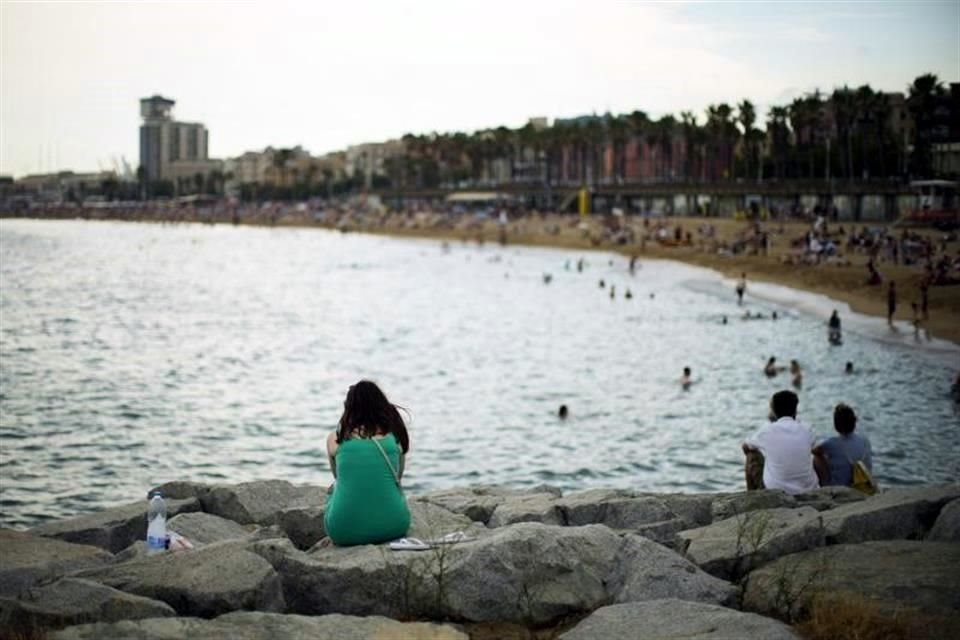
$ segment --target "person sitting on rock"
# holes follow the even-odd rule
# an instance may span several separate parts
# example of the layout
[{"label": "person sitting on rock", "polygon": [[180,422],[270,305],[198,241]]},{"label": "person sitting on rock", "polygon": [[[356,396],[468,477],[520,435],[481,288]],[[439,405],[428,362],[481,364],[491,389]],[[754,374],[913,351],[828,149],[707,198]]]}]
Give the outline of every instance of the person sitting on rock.
[{"label": "person sitting on rock", "polygon": [[382,543],[405,536],[410,525],[410,514],[401,486],[406,454],[409,450],[409,435],[397,406],[391,404],[377,385],[369,380],[362,380],[349,388],[337,430],[327,437],[327,453],[335,481],[334,488],[327,501],[324,517],[325,532],[334,544],[341,546]]},{"label": "person sitting on rock", "polygon": [[810,428],[796,420],[798,397],[793,391],[783,390],[772,395],[770,406],[770,422],[759,429],[743,443],[742,448],[746,456],[745,467],[747,490],[764,488],[782,490],[791,495],[802,493],[816,489],[819,485],[812,458],[812,450],[815,440]]},{"label": "person sitting on rock", "polygon": [[862,461],[868,470],[872,472],[872,451],[869,439],[860,434],[854,433],[857,421],[857,417],[853,409],[845,404],[841,403],[835,406],[833,417],[835,430],[839,435],[824,439],[814,450],[814,454],[823,457],[827,471],[823,485],[852,486],[852,464],[857,461]]}]

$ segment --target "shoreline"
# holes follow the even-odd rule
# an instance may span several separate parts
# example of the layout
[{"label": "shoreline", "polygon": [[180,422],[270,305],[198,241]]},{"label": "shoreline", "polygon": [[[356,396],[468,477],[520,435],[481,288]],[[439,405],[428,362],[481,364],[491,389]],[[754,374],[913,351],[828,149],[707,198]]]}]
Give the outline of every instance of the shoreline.
[{"label": "shoreline", "polygon": [[[825,265],[798,267],[781,264],[774,256],[726,256],[704,253],[688,247],[662,247],[649,244],[643,249],[632,245],[593,244],[587,239],[555,238],[541,234],[516,234],[508,237],[508,246],[513,245],[587,251],[607,251],[628,258],[635,254],[639,259],[670,260],[709,269],[730,280],[736,280],[741,272],[747,272],[749,281],[762,282],[826,296],[832,300],[847,304],[853,312],[876,318],[885,318],[885,296],[883,287],[869,287],[863,284],[862,272],[856,266],[844,267]],[[925,325],[931,336],[960,347],[960,286],[948,287],[930,287],[931,316]],[[391,237],[459,241],[464,240],[463,235],[448,231],[363,228],[355,232]],[[883,272],[891,272],[898,283],[909,283],[901,289],[910,292],[917,287],[922,275],[909,267],[886,265]],[[910,323],[908,300],[899,304],[894,323]],[[709,218],[682,218],[683,223],[708,222]],[[497,234],[488,231],[484,234],[486,243]],[[821,276],[825,273],[832,278],[826,282]]]},{"label": "shoreline", "polygon": [[[922,268],[891,264],[882,260],[878,263],[885,285],[870,286],[865,283],[866,255],[850,253],[848,266],[828,264],[808,265],[784,264],[779,257],[790,251],[789,239],[801,236],[809,227],[809,223],[792,221],[781,224],[781,233],[771,232],[768,255],[724,255],[706,250],[703,246],[664,246],[654,240],[620,244],[600,239],[606,220],[600,216],[586,217],[586,229],[579,218],[570,215],[534,214],[510,222],[507,228],[507,246],[547,247],[581,251],[608,251],[628,258],[671,260],[716,271],[724,277],[735,281],[742,272],[747,274],[748,290],[750,281],[782,286],[821,295],[848,305],[853,312],[882,319],[886,316],[886,281],[896,280],[899,298],[894,323],[908,327],[912,324],[910,303],[919,300],[919,284],[923,277]],[[420,217],[444,215],[420,213],[398,225],[395,216],[373,223],[349,211],[333,221],[316,222],[305,216],[283,215],[272,224],[266,219],[244,219],[237,226],[307,228],[395,237],[467,243],[497,243],[499,230],[495,222],[462,224],[469,217],[453,218],[459,224],[432,225]],[[930,317],[921,326],[931,336],[960,346],[960,285],[941,286],[929,288]],[[748,228],[749,223],[726,218],[677,217],[654,219],[670,227],[677,225],[689,230],[711,224],[716,230],[715,242],[728,241]],[[113,216],[100,218],[78,218],[82,220],[169,223],[168,218]],[[201,224],[231,224],[228,219],[209,220],[195,214],[173,221]],[[953,240],[947,247],[947,255],[960,254],[960,240]],[[18,219],[37,220],[78,219],[49,216]],[[937,231],[923,229],[923,234],[929,237],[941,236]],[[627,225],[636,231],[640,221],[631,219]],[[896,329],[902,337],[905,331]]]}]

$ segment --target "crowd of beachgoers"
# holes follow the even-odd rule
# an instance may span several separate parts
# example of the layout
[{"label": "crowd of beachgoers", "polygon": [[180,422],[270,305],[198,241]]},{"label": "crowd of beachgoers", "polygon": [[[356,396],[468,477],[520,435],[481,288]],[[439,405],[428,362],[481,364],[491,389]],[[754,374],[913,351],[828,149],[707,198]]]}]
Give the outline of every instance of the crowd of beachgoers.
[{"label": "crowd of beachgoers", "polygon": [[[772,216],[765,210],[744,211],[728,217],[699,217],[609,214],[582,216],[486,206],[472,209],[459,205],[421,205],[393,211],[376,199],[345,202],[247,203],[226,200],[204,204],[140,203],[94,207],[43,205],[18,214],[36,218],[99,219],[168,223],[195,222],[213,224],[317,227],[340,230],[431,237],[480,243],[495,242],[614,250],[624,254],[683,260],[729,272],[734,277],[747,268],[752,277],[818,291],[847,302],[870,314],[904,319],[947,339],[960,342],[960,285],[960,268],[960,242],[956,232],[903,228],[889,224],[839,221],[819,209]],[[890,283],[897,280],[896,292],[890,293]]]}]

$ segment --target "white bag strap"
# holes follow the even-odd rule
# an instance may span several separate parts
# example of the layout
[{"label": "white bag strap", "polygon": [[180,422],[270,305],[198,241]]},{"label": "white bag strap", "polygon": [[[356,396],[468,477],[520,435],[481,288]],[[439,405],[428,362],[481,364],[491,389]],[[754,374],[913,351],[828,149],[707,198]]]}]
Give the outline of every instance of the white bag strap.
[{"label": "white bag strap", "polygon": [[400,477],[382,446],[376,437],[372,437],[371,439],[377,447],[384,459],[394,478],[397,487],[402,489]]}]

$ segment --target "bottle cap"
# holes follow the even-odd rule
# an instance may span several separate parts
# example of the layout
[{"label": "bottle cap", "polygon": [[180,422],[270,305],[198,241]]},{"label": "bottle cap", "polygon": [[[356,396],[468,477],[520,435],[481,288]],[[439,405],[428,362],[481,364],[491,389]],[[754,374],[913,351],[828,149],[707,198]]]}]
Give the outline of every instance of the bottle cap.
[{"label": "bottle cap", "polygon": [[162,497],[162,493],[159,489],[155,489],[148,492],[148,499],[151,499],[156,496]]}]

